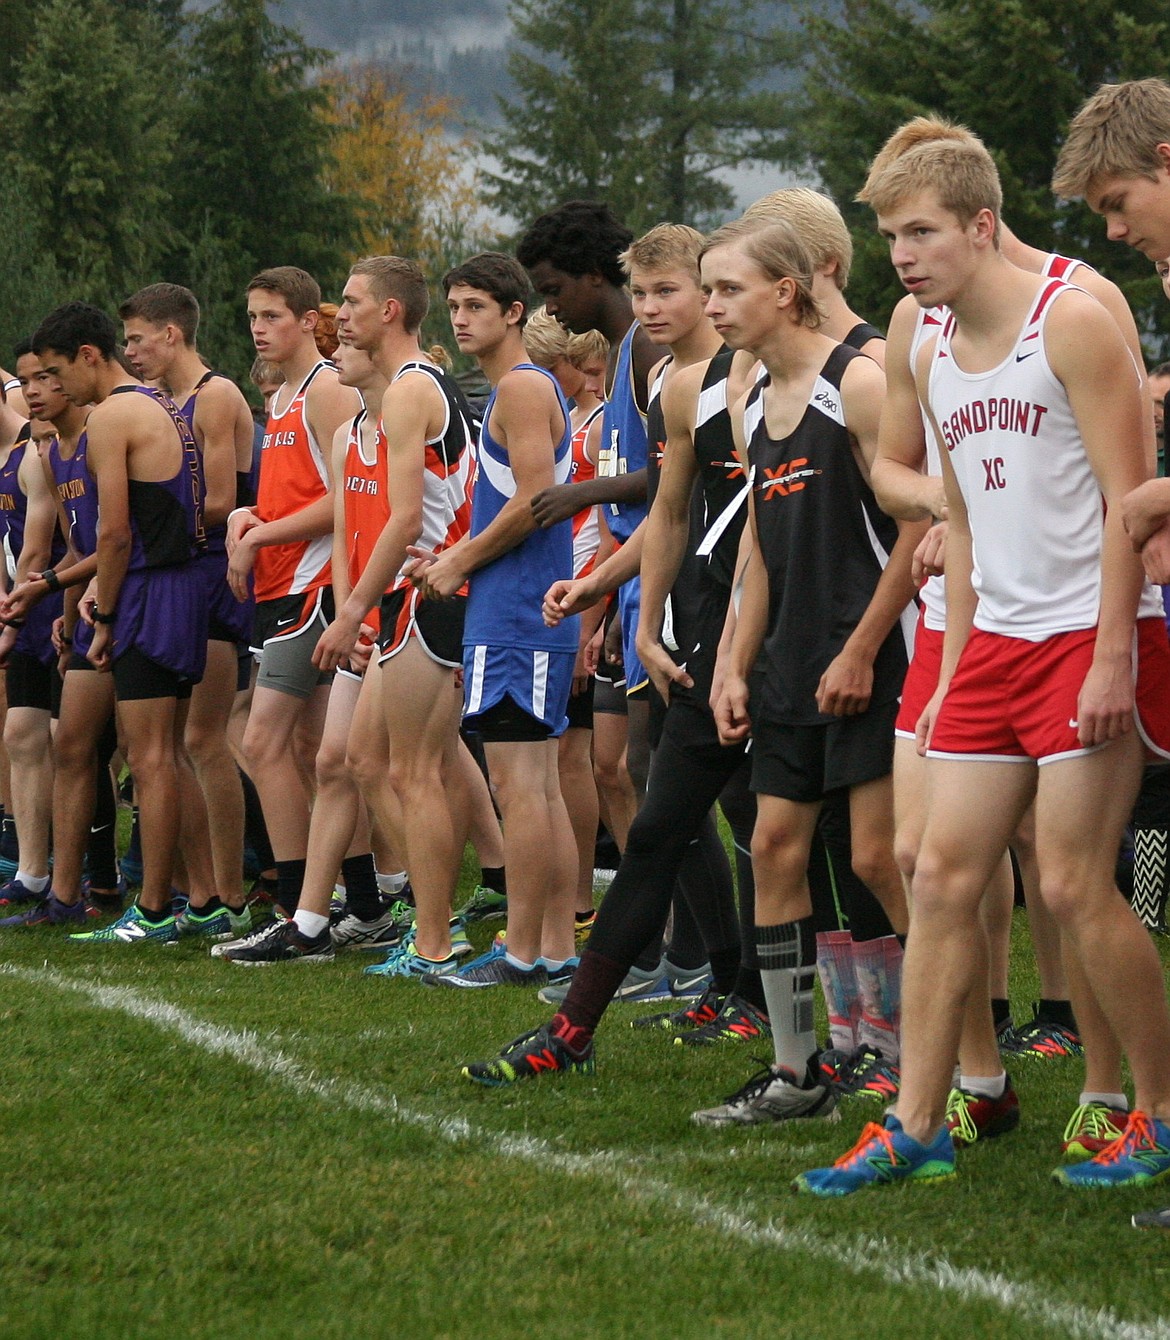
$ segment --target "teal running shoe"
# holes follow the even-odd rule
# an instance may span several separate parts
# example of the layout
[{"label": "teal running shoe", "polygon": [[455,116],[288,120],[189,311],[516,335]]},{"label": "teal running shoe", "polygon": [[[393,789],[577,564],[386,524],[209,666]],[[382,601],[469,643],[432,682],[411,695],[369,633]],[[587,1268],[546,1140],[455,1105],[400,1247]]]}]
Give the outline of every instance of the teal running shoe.
[{"label": "teal running shoe", "polygon": [[143,916],[139,907],[135,902],[115,922],[104,928],[89,932],[69,935],[69,939],[76,943],[111,944],[132,944],[146,942],[176,943],[179,937],[175,917],[172,913],[160,922],[153,922]]},{"label": "teal running shoe", "polygon": [[369,966],[363,970],[364,974],[406,977],[421,977],[425,974],[441,976],[459,971],[460,957],[454,952],[443,960],[432,960],[421,955],[412,939],[390,953],[382,963]]},{"label": "teal running shoe", "polygon": [[844,1196],[869,1187],[910,1180],[926,1182],[948,1179],[955,1175],[955,1156],[951,1135],[945,1124],[929,1146],[919,1143],[904,1132],[899,1120],[891,1113],[886,1116],[884,1125],[867,1123],[854,1147],[829,1167],[814,1169],[795,1178],[792,1186],[798,1191],[824,1197]]},{"label": "teal running shoe", "polygon": [[1088,1161],[1058,1169],[1051,1175],[1057,1183],[1070,1188],[1091,1187],[1142,1186],[1170,1177],[1170,1124],[1134,1109],[1130,1114],[1121,1135]]}]

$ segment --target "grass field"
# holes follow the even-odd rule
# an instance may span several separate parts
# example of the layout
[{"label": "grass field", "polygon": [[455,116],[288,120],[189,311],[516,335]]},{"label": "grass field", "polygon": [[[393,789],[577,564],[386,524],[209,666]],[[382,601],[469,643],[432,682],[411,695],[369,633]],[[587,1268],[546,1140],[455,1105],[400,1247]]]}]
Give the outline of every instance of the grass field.
[{"label": "grass field", "polygon": [[[459,1079],[459,1063],[487,1055],[549,1013],[527,991],[462,995],[360,974],[368,955],[341,955],[333,966],[242,969],[208,958],[205,947],[76,947],[49,929],[7,935],[0,947],[0,1110],[7,1152],[0,1174],[0,1337],[562,1337],[1008,1337],[1170,1337],[1170,1234],[1134,1232],[1128,1214],[1170,1200],[1170,1182],[1150,1193],[1068,1193],[1049,1181],[1062,1125],[1079,1091],[1078,1063],[1018,1063],[1013,1071],[1025,1109],[1019,1132],[964,1154],[955,1181],[819,1203],[788,1191],[793,1174],[841,1154],[875,1109],[858,1099],[844,1105],[842,1121],[732,1134],[693,1128],[688,1113],[738,1087],[755,1063],[742,1048],[695,1051],[627,1027],[636,1007],[614,1006],[599,1032],[597,1075],[543,1080],[506,1091],[482,1091]],[[1035,989],[1020,942],[1012,986],[1021,1016]]]}]

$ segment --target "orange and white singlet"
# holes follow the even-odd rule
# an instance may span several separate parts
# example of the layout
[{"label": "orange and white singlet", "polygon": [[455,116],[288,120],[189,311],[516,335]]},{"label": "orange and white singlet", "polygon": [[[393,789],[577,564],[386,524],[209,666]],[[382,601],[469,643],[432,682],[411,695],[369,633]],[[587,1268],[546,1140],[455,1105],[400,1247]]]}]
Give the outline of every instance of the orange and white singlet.
[{"label": "orange and white singlet", "polygon": [[[385,441],[380,421],[376,427],[372,461],[367,459],[363,445],[362,430],[368,413],[364,408],[351,423],[348,434],[342,487],[348,558],[348,576],[351,588],[356,585],[389,518]],[[379,625],[379,610],[376,605],[365,617],[365,622],[377,632]]]},{"label": "orange and white singlet", "polygon": [[[422,531],[417,543],[421,547],[439,553],[452,546],[466,535],[470,527],[475,438],[472,415],[462,392],[451,377],[431,363],[416,361],[405,364],[394,377],[394,382],[409,374],[422,374],[431,377],[445,401],[446,413],[442,429],[425,447]],[[395,580],[395,589],[410,586],[410,581],[400,571]],[[459,594],[466,594],[465,586]]]},{"label": "orange and white singlet", "polygon": [[[582,509],[572,517],[573,539],[573,578],[580,578],[592,572],[600,539],[599,511],[601,505],[593,505]],[[591,426],[604,409],[604,403],[599,403],[574,432],[571,445],[572,451],[571,483],[587,482],[596,477],[596,467],[587,454],[586,445]]]},{"label": "orange and white singlet", "polygon": [[[263,439],[256,510],[262,521],[278,520],[297,512],[328,494],[328,475],[321,446],[315,440],[305,412],[307,392],[314,379],[331,364],[323,360],[316,364],[293,394],[284,410],[276,412],[284,387],[274,396]],[[263,547],[257,550],[254,567],[255,597],[258,602],[310,592],[330,583],[331,536],[326,534],[313,539]]]}]

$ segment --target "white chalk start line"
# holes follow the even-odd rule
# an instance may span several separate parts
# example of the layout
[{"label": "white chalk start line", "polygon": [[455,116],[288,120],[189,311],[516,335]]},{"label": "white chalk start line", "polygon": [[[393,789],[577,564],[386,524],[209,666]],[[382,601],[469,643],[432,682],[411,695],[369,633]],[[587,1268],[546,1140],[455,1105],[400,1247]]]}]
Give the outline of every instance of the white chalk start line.
[{"label": "white chalk start line", "polygon": [[639,1160],[619,1151],[598,1150],[585,1154],[566,1153],[540,1137],[492,1132],[461,1117],[445,1117],[406,1107],[392,1093],[348,1080],[324,1078],[253,1034],[208,1023],[178,1007],[129,988],[97,985],[53,971],[0,963],[0,975],[85,997],[94,1006],[142,1020],[211,1054],[228,1057],[284,1085],[298,1095],[317,1098],[327,1105],[376,1114],[407,1126],[422,1129],[451,1144],[468,1144],[570,1176],[608,1179],[626,1198],[668,1209],[687,1220],[753,1246],[812,1257],[855,1275],[877,1275],[882,1281],[954,1295],[964,1302],[988,1302],[1031,1324],[1077,1340],[1170,1340],[1170,1319],[1157,1318],[1149,1322],[1126,1321],[1107,1309],[1098,1310],[1059,1301],[1041,1286],[1017,1282],[997,1273],[957,1266],[939,1255],[904,1251],[884,1239],[867,1236],[829,1238],[771,1221],[762,1221],[644,1173]]}]

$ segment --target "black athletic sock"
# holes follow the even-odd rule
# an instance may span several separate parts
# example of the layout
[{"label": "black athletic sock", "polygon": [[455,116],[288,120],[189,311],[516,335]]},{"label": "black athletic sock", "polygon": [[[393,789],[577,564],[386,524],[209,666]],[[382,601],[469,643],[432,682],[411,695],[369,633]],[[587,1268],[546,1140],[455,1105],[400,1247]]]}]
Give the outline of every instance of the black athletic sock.
[{"label": "black athletic sock", "polygon": [[138,806],[134,806],[132,810],[132,816],[130,834],[125,855],[125,859],[142,863],[141,838]]},{"label": "black athletic sock", "polygon": [[172,908],[169,906],[157,911],[145,908],[139,903],[139,912],[143,919],[147,920],[150,924],[157,925],[161,924],[173,916]]},{"label": "black athletic sock", "polygon": [[760,972],[758,967],[751,967],[741,964],[732,989],[735,995],[746,1001],[767,1017],[767,1004]]},{"label": "black athletic sock", "polygon": [[294,915],[302,892],[306,866],[305,859],[288,861],[279,861],[275,862],[277,873],[277,885],[275,895],[275,901],[290,917]]},{"label": "black athletic sock", "polygon": [[363,921],[374,921],[383,911],[377,880],[374,858],[372,852],[344,858],[341,870],[346,889],[346,902],[349,911]]},{"label": "black athletic sock", "polygon": [[1076,1023],[1070,1000],[1059,1000],[1042,998],[1036,1008],[1036,1018],[1071,1030],[1076,1032]]},{"label": "black athletic sock", "polygon": [[0,827],[0,854],[6,859],[12,861],[19,861],[19,844],[15,819],[11,814],[4,812]]},{"label": "black athletic sock", "polygon": [[670,938],[665,950],[666,956],[672,964],[684,969],[698,968],[708,961],[707,949],[687,898],[681,896],[677,885],[673,900],[673,917]]},{"label": "black athletic sock", "polygon": [[481,867],[480,882],[482,886],[490,889],[504,896],[507,896],[506,873],[505,867]]},{"label": "black athletic sock", "polygon": [[261,871],[272,869],[275,862],[259,798],[254,785],[245,772],[240,772],[243,789],[245,813],[245,844],[251,848]]},{"label": "black athletic sock", "polygon": [[95,806],[86,845],[85,866],[91,886],[101,889],[116,889],[118,885],[118,869],[116,852],[117,802],[109,767],[109,757],[103,757],[103,751],[99,748],[96,771]]},{"label": "black athletic sock", "polygon": [[590,1039],[627,971],[624,965],[586,948],[573,975],[568,995],[561,1007],[561,1014],[573,1028],[583,1029]]},{"label": "black athletic sock", "polygon": [[1003,1025],[1011,1021],[1011,1010],[1010,1001],[1002,998],[992,998],[991,1003],[994,1024],[997,1030]]},{"label": "black athletic sock", "polygon": [[201,916],[209,916],[217,912],[224,910],[224,905],[217,895],[213,895],[204,903],[199,905],[189,904],[191,911],[196,913]]},{"label": "black athletic sock", "polygon": [[[739,946],[731,948],[711,951],[709,958],[713,983],[717,992],[721,995],[726,995],[736,990],[741,972],[740,960],[741,956]],[[758,980],[758,970],[756,976]]]}]

